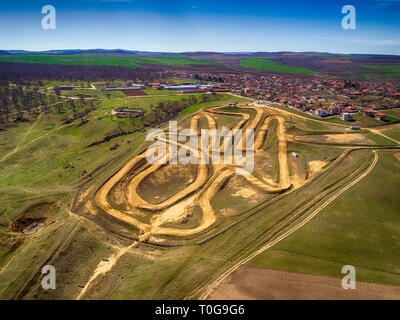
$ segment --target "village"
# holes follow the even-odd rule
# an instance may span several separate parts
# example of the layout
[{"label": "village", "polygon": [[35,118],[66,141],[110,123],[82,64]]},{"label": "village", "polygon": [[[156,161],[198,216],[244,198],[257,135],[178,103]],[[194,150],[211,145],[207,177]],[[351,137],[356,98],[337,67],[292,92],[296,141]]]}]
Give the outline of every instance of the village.
[{"label": "village", "polygon": [[[159,71],[153,81],[137,81],[133,80],[112,82],[92,83],[70,86],[60,86],[53,89],[62,90],[89,89],[102,91],[108,94],[113,91],[123,92],[125,96],[166,95],[161,91],[170,91],[171,94],[180,95],[201,93],[206,95],[220,93],[226,93],[251,98],[260,104],[264,103],[276,107],[289,108],[308,115],[319,118],[335,118],[348,122],[353,123],[352,128],[358,128],[365,125],[378,125],[382,122],[392,123],[399,120],[388,110],[400,108],[400,88],[397,82],[364,80],[347,80],[319,77],[311,77],[272,75],[244,74],[205,72],[200,73],[187,71]],[[119,118],[129,118],[143,116],[143,112],[125,109],[117,109],[112,113]],[[170,81],[175,78],[175,82]]]},{"label": "village", "polygon": [[255,98],[259,100],[273,103],[295,109],[319,117],[336,116],[345,121],[354,121],[353,114],[358,113],[383,121],[392,120],[383,111],[400,107],[400,90],[399,86],[389,82],[379,82],[355,80],[319,79],[321,78],[272,76],[245,75],[221,73],[216,75],[205,73],[199,74],[187,73],[182,75],[189,78],[211,81],[218,81],[223,83],[224,87],[229,88],[233,94]]},{"label": "village", "polygon": [[[159,72],[159,81],[136,83],[132,80],[116,84],[112,83],[96,84],[96,89],[104,91],[121,91],[128,96],[137,96],[146,95],[143,90],[147,88],[154,89],[155,93],[159,90],[172,90],[180,94],[206,93],[210,94],[215,93],[227,92],[237,95],[252,98],[260,102],[270,103],[294,109],[316,117],[336,117],[342,120],[351,122],[355,121],[354,114],[360,114],[382,121],[391,122],[395,120],[384,111],[400,107],[400,85],[391,82],[377,81],[328,79],[317,77],[304,77],[223,73],[202,73],[175,71]],[[87,88],[90,86],[64,86],[57,89],[67,90],[83,88]],[[163,80],[173,78],[180,79],[181,83],[165,83]]]}]

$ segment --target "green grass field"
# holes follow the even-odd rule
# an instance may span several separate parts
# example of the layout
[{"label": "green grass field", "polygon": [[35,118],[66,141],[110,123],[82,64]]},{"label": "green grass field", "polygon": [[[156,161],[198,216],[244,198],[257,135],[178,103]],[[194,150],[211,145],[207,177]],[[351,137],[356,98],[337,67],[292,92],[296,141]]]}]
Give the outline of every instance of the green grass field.
[{"label": "green grass field", "polygon": [[400,163],[395,157],[393,152],[380,151],[378,163],[370,175],[347,191],[324,209],[310,222],[272,248],[254,258],[249,264],[273,269],[312,274],[332,276],[342,278],[341,267],[348,264],[355,266],[358,280],[363,281],[400,285],[400,268],[395,258],[400,249],[400,234],[398,209],[400,204],[397,195],[400,191]]},{"label": "green grass field", "polygon": [[[85,227],[67,212],[71,202],[82,185],[89,181],[89,185],[105,179],[111,170],[131,157],[133,153],[141,150],[144,141],[145,133],[136,133],[122,136],[89,148],[90,143],[101,140],[108,135],[130,125],[130,119],[117,119],[111,116],[104,116],[104,111],[108,111],[117,106],[128,105],[147,109],[153,104],[169,99],[181,99],[183,96],[155,97],[150,97],[120,99],[116,98],[104,99],[97,109],[88,114],[89,122],[80,126],[79,121],[66,125],[62,123],[65,115],[54,113],[44,114],[33,127],[33,122],[14,126],[5,131],[0,131],[0,158],[10,152],[18,145],[26,146],[5,160],[1,162],[0,204],[0,276],[1,281],[0,292],[1,297],[18,297],[24,287],[37,277],[39,268],[43,261],[51,257],[58,270],[68,269],[76,260],[90,272],[96,265],[100,256],[108,256],[113,252],[109,244],[120,245],[121,240],[99,227],[95,234],[87,233]],[[55,222],[38,233],[29,241],[18,235],[8,235],[11,223],[21,217],[27,208],[45,201],[57,202],[60,206],[51,218]],[[73,297],[80,283],[84,283],[87,274],[78,268],[74,274],[73,286],[63,286],[70,281],[61,271],[58,280],[65,293],[61,295]],[[240,102],[241,98],[234,97],[221,93],[221,101],[213,101],[192,105],[180,117],[185,118],[197,109],[214,105],[225,105],[229,102]],[[121,147],[111,151],[110,147],[117,144]],[[36,291],[40,283],[36,282],[34,286]],[[94,255],[87,255],[88,248]],[[1,269],[9,264],[5,271]],[[44,293],[48,296],[55,293]],[[57,251],[65,253],[60,255]]]},{"label": "green grass field", "polygon": [[95,97],[105,99],[126,97],[124,93],[121,91],[103,91],[99,90],[83,89],[74,89],[72,90],[61,90],[60,93],[62,96],[73,97],[77,96],[90,97]]},{"label": "green grass field", "polygon": [[181,91],[179,90],[160,90],[152,88],[145,88],[147,89],[143,89],[143,93],[144,92],[148,95],[176,95],[181,93]]},{"label": "green grass field", "polygon": [[288,73],[301,74],[317,74],[317,73],[308,69],[299,67],[292,67],[283,65],[272,61],[267,59],[251,58],[242,59],[238,65],[245,68],[258,69],[260,70],[271,71]]},{"label": "green grass field", "polygon": [[[115,248],[131,245],[133,230],[121,232],[114,220],[101,212],[93,214],[80,206],[76,215],[69,211],[77,194],[92,187],[88,197],[92,198],[96,189],[133,156],[144,149],[145,131],[120,136],[91,147],[87,146],[119,130],[129,131],[132,125],[129,119],[116,119],[108,113],[117,106],[137,107],[148,111],[160,101],[180,99],[184,96],[97,98],[100,104],[87,117],[90,121],[82,125],[79,120],[66,126],[62,123],[67,115],[54,113],[45,114],[32,128],[32,122],[19,124],[0,132],[0,158],[11,151],[18,145],[23,145],[40,138],[0,163],[0,298],[5,299],[74,299],[93,273],[98,263],[116,252]],[[371,150],[360,150],[354,152],[327,172],[315,178],[315,183],[308,184],[273,202],[270,197],[253,207],[244,206],[243,202],[232,202],[232,206],[244,208],[245,212],[222,221],[218,218],[216,231],[226,230],[200,245],[196,245],[197,241],[206,239],[209,234],[202,234],[196,239],[187,239],[184,245],[175,247],[154,246],[140,243],[121,258],[110,272],[100,276],[92,284],[85,298],[119,299],[179,299],[186,298],[230,267],[259,248],[281,231],[291,226],[292,221],[288,219],[300,204],[308,203],[333,184],[339,183],[365,164],[371,154]],[[377,270],[361,272],[361,279],[385,283],[397,283],[395,272],[399,272],[392,255],[398,251],[398,225],[396,205],[400,177],[396,174],[387,182],[387,170],[399,170],[400,163],[388,152],[379,152],[380,160],[369,178],[347,192],[318,217],[306,225],[308,232],[297,244],[298,252],[291,260],[270,260],[284,271],[297,264],[307,272],[326,267],[326,272],[335,271],[338,258],[356,257],[361,268],[372,261]],[[51,214],[51,223],[32,236],[10,233],[11,223],[22,216],[28,207],[45,201],[55,202],[60,206]],[[332,162],[345,148],[324,145],[312,146],[290,142],[287,150],[299,152],[299,164],[305,174],[308,161],[321,160]],[[229,102],[247,103],[246,99],[221,93],[219,100],[194,104],[181,111],[177,118],[180,124],[187,123],[193,113],[203,108],[216,105],[227,106]],[[287,130],[337,132],[344,128],[333,123],[293,117],[293,130],[287,122]],[[42,264],[52,264],[57,270],[57,290],[40,290],[41,268]],[[313,269],[304,263],[306,254],[320,254]],[[266,148],[276,148],[276,137],[269,135],[266,140]],[[226,190],[213,199],[221,208],[223,199],[229,196]],[[329,221],[311,225],[323,217],[330,217],[330,212],[334,215]],[[231,125],[233,118],[229,116],[217,123]],[[268,260],[260,254],[260,265]],[[303,247],[309,241],[313,250]],[[361,208],[352,217],[354,208]],[[290,262],[298,256],[300,262]],[[284,115],[288,122],[292,117]],[[120,147],[111,150],[116,143]],[[195,214],[194,222],[200,217]],[[383,266],[375,266],[381,261]],[[226,107],[231,111],[238,109]]]},{"label": "green grass field", "polygon": [[396,141],[400,141],[400,124],[397,124],[392,126],[382,129],[382,133],[392,138],[398,140]]},{"label": "green grass field", "polygon": [[382,74],[362,74],[361,76],[365,78],[383,77],[400,77],[400,73],[384,73]]}]

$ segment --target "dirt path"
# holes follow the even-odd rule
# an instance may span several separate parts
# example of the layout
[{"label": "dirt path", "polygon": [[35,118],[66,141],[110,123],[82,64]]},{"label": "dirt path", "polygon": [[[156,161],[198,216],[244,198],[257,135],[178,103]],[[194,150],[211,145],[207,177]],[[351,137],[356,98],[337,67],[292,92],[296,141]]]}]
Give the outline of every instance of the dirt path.
[{"label": "dirt path", "polygon": [[132,244],[126,247],[121,248],[115,253],[111,255],[111,256],[104,260],[100,261],[89,280],[81,291],[76,298],[76,300],[80,300],[83,297],[90,285],[98,276],[103,275],[110,271],[113,267],[123,255],[129,251],[130,249],[138,244],[138,242],[133,242]]},{"label": "dirt path", "polygon": [[317,208],[303,220],[299,223],[288,230],[279,236],[275,239],[269,242],[256,251],[233,266],[226,271],[207,287],[204,293],[200,297],[200,299],[206,299],[216,288],[220,286],[223,281],[233,272],[238,269],[241,265],[245,264],[251,260],[256,256],[261,253],[267,250],[303,226],[313,218],[327,206],[338,197],[343,193],[349,189],[367,176],[374,168],[379,159],[378,154],[374,150],[374,158],[371,164],[366,171],[354,180],[342,188],[335,192],[322,204]]},{"label": "dirt path", "polygon": [[[40,136],[22,145],[17,147],[13,150],[7,154],[0,158],[0,163],[4,162],[7,159],[18,152],[22,150],[29,145],[55,132],[64,128],[72,125],[77,123],[81,121],[80,119],[79,121],[75,121],[65,125],[55,128]],[[98,117],[93,117],[95,118],[91,118],[91,119],[95,119]]]},{"label": "dirt path", "polygon": [[373,133],[380,135],[396,143],[396,144],[400,144],[400,141],[397,140],[388,136],[381,132],[383,130],[381,129],[367,129]]},{"label": "dirt path", "polygon": [[20,147],[22,141],[28,136],[41,118],[43,114],[43,112],[41,112],[37,118],[33,123],[23,135],[19,142],[17,144],[15,148],[7,154],[0,159],[0,163],[7,159],[9,157],[16,153],[23,148]]},{"label": "dirt path", "polygon": [[41,118],[43,114],[43,112],[41,112],[37,118],[24,134],[22,138],[22,140],[21,138],[19,143],[18,141],[18,145],[17,143],[15,150],[16,149],[21,145],[19,144],[31,133],[33,129],[39,121]]},{"label": "dirt path", "polygon": [[[186,236],[195,234],[205,230],[215,223],[216,215],[210,203],[211,199],[219,190],[222,184],[237,170],[242,170],[239,164],[233,165],[213,164],[214,171],[212,177],[208,177],[208,168],[206,164],[198,164],[196,179],[188,186],[162,202],[157,204],[150,203],[145,200],[137,193],[137,189],[143,179],[159,170],[164,164],[154,164],[144,168],[129,181],[126,190],[127,201],[130,211],[123,212],[112,207],[107,199],[107,195],[118,182],[129,173],[132,168],[145,158],[145,153],[133,158],[101,187],[95,197],[96,204],[109,214],[138,228],[146,237],[152,234],[157,234]],[[280,172],[279,183],[274,186],[251,175],[245,173],[244,177],[251,183],[265,191],[272,192],[286,190],[291,186],[287,156],[285,129],[285,119],[280,115],[267,116],[256,136],[256,151],[260,149],[271,120],[276,119],[278,123],[276,130],[278,138],[278,157]],[[200,111],[191,117],[190,129],[200,134],[199,121],[202,117],[207,120],[209,129],[216,129],[217,125],[212,113],[234,114],[243,117],[233,128],[241,128],[250,118],[249,113],[238,113],[222,111],[215,107],[209,111]],[[202,210],[202,218],[198,226],[188,229],[160,227],[164,223],[177,221],[187,214],[185,208],[198,202]],[[256,110],[256,116],[247,124],[246,129],[255,129],[260,123],[264,113],[263,108],[251,106],[239,106],[244,109],[252,108]],[[138,208],[158,212],[150,219],[150,223],[144,223],[135,217],[135,212]],[[167,138],[158,138],[168,144],[174,144],[192,151],[199,159],[205,151],[195,149]],[[165,161],[169,159],[169,148],[167,147],[167,153],[162,157]],[[190,201],[183,200],[189,196]]]},{"label": "dirt path", "polygon": [[210,185],[202,195],[199,200],[199,204],[202,210],[202,217],[201,221],[197,227],[188,229],[164,228],[160,228],[155,226],[151,229],[151,233],[159,234],[163,234],[185,236],[189,236],[201,232],[205,230],[215,223],[216,219],[215,213],[210,203],[210,200],[212,197],[219,189],[223,183],[227,178],[235,173],[235,171],[229,169],[224,171],[215,178]]},{"label": "dirt path", "polygon": [[288,163],[287,156],[287,142],[284,123],[285,123],[285,119],[281,116],[276,115],[272,115],[267,117],[264,122],[260,129],[255,141],[255,148],[256,150],[261,148],[264,140],[265,135],[270,123],[270,121],[274,119],[278,121],[277,129],[278,147],[279,173],[280,174],[279,183],[282,189],[286,189],[291,186]]},{"label": "dirt path", "polygon": [[96,204],[106,212],[116,218],[133,225],[137,228],[145,232],[149,232],[150,226],[133,217],[127,212],[122,212],[118,210],[113,208],[109,203],[107,199],[107,195],[117,182],[121,180],[137,163],[141,161],[145,158],[145,154],[142,154],[135,157],[131,160],[113,176],[99,189],[95,196],[95,200]]}]

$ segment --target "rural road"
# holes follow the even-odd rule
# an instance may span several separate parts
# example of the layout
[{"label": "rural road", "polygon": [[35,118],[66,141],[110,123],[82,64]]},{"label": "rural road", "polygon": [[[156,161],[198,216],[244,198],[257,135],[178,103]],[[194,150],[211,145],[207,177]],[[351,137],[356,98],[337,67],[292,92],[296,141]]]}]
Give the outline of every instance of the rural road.
[{"label": "rural road", "polygon": [[23,149],[27,146],[55,132],[64,128],[72,125],[77,123],[79,121],[75,121],[70,123],[51,130],[45,134],[42,135],[20,146],[16,146],[13,150],[5,155],[1,158],[0,159],[0,163],[4,162],[4,161],[10,157]]},{"label": "rural road", "polygon": [[96,279],[101,275],[103,275],[110,271],[120,258],[132,248],[138,244],[139,243],[135,241],[130,245],[126,247],[119,248],[118,251],[106,259],[100,261],[90,278],[76,298],[76,300],[80,300],[84,295],[92,282]]}]

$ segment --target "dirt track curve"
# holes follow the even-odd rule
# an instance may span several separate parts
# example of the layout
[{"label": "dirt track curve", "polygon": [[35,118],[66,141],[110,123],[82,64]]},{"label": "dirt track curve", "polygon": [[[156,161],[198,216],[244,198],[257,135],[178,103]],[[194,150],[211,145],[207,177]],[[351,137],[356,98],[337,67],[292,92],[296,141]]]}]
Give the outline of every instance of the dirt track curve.
[{"label": "dirt track curve", "polygon": [[[218,107],[210,108],[206,111],[201,111],[192,116],[190,123],[190,128],[200,136],[199,121],[202,117],[207,120],[209,130],[218,128],[214,115],[220,114],[241,117],[241,120],[236,123],[232,129],[259,129],[255,137],[254,151],[256,152],[262,148],[271,120],[276,120],[277,124],[279,175],[279,182],[274,185],[267,183],[244,171],[241,164],[236,163],[224,165],[220,164],[198,164],[196,179],[188,186],[160,203],[151,203],[142,198],[136,190],[145,178],[159,170],[164,165],[159,163],[153,164],[147,163],[145,152],[133,158],[103,185],[95,195],[95,203],[106,212],[114,217],[134,226],[140,230],[146,237],[152,234],[187,236],[196,234],[205,230],[214,224],[217,218],[215,213],[210,203],[211,198],[215,195],[226,180],[236,173],[243,173],[243,177],[250,183],[267,192],[285,191],[291,187],[287,155],[287,143],[285,131],[285,118],[279,115],[269,115],[262,121],[264,110],[256,106],[239,106],[237,112],[227,112]],[[193,205],[194,203],[198,204],[202,211],[202,217],[200,222],[196,227],[187,229],[164,227],[160,226],[165,222],[178,221],[184,213],[186,207]],[[132,172],[133,169],[138,171],[130,179],[125,191],[128,210],[119,210],[113,207],[107,199],[108,195],[115,185]],[[145,210],[153,212],[154,216],[150,219],[150,224],[139,219],[137,214],[138,210]],[[160,138],[158,140],[184,148],[191,149],[191,148],[168,138],[164,140]],[[210,150],[206,151],[193,148],[192,152],[199,159],[205,151],[210,157]],[[238,112],[242,109],[254,109],[256,113],[252,120],[247,112]],[[161,158],[168,160],[170,156],[168,146],[165,153]],[[242,143],[242,152],[245,150]],[[140,166],[139,170],[133,168]],[[223,144],[219,150],[222,151]]]}]

